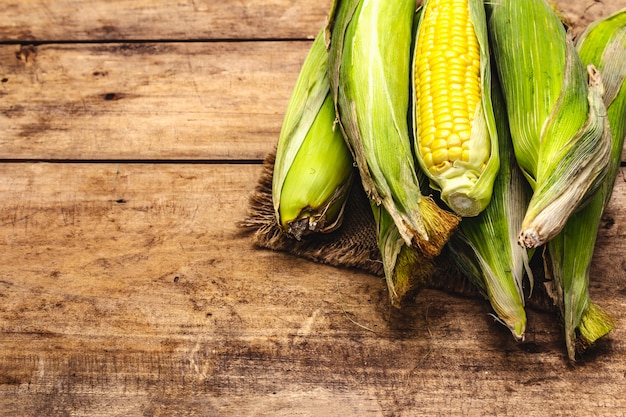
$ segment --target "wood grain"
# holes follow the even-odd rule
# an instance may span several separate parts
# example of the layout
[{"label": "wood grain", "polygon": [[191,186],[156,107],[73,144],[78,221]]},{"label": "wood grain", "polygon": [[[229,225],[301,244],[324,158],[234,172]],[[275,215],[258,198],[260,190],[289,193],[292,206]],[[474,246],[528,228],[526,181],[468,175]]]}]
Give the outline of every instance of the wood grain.
[{"label": "wood grain", "polygon": [[[25,42],[150,40],[281,39],[312,39],[325,21],[331,1],[327,0],[312,2],[301,0],[224,1],[202,0],[189,0],[174,2],[139,0],[118,0],[108,1],[86,0],[77,1],[63,0],[4,0],[3,13],[0,17],[0,40],[21,43]],[[565,20],[575,27],[575,32],[595,19],[626,7],[626,0],[599,1],[595,0],[578,0],[574,1],[554,0]]]},{"label": "wood grain", "polygon": [[0,129],[0,159],[76,160],[262,160],[276,145],[287,103],[311,42],[293,42],[98,44],[46,45],[35,47],[0,45]]},{"label": "wood grain", "polygon": [[[617,327],[574,367],[567,362],[561,325],[554,315],[530,309],[526,342],[514,343],[509,332],[494,320],[486,301],[426,289],[401,311],[390,309],[384,281],[359,271],[334,268],[256,248],[235,224],[244,217],[248,198],[262,169],[259,162],[275,146],[287,102],[312,38],[324,22],[330,1],[274,0],[194,0],[171,2],[140,0],[6,0],[0,14],[0,214],[0,416],[40,417],[187,416],[536,416],[626,416],[626,211],[626,184],[623,167],[600,228],[590,286],[591,298],[616,317]],[[564,17],[579,31],[587,23],[626,6],[626,1],[557,0]]]},{"label": "wood grain", "polygon": [[0,85],[0,158],[37,159],[261,159],[275,146],[291,91],[311,42],[296,42],[193,43],[44,45],[29,49],[16,46],[0,46],[0,77],[3,81]]},{"label": "wood grain", "polygon": [[[626,410],[626,352],[624,327],[620,326],[574,369],[567,364],[558,318],[530,310],[527,342],[515,344],[507,331],[491,318],[487,302],[426,289],[401,313],[390,310],[383,280],[356,271],[331,268],[270,251],[255,249],[235,225],[245,213],[246,200],[260,172],[259,165],[35,164],[1,164],[0,263],[3,267],[0,283],[0,399],[5,415],[38,416],[191,415],[216,416],[239,415],[307,416],[516,415],[550,415],[615,415],[615,410]],[[626,293],[626,261],[623,256],[626,215],[621,208],[626,197],[626,182],[619,182],[599,238],[602,254],[595,262],[591,292],[594,299],[623,322],[626,309],[621,294]]]},{"label": "wood grain", "polygon": [[115,0],[109,1],[87,0],[4,0],[2,6],[2,15],[0,19],[0,40],[17,42],[68,41],[174,40],[257,39],[312,39],[325,21],[331,1],[325,0],[312,2],[301,0],[221,1],[207,0],[162,1],[140,0]]}]

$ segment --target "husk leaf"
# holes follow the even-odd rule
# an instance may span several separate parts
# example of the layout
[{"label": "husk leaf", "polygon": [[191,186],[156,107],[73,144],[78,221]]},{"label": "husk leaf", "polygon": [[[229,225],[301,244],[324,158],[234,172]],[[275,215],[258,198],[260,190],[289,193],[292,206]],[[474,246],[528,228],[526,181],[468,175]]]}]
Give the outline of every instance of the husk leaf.
[{"label": "husk leaf", "polygon": [[614,319],[601,308],[590,300],[588,288],[596,238],[602,214],[610,199],[620,164],[626,129],[626,66],[622,63],[626,62],[626,9],[603,19],[592,23],[575,42],[582,61],[586,65],[595,65],[602,75],[604,83],[604,98],[612,139],[610,160],[606,178],[590,203],[569,219],[561,234],[548,244],[549,263],[554,280],[551,284],[556,291],[555,303],[560,307],[564,320],[566,344],[569,358],[574,361],[577,355],[583,352],[615,327]]},{"label": "husk leaf", "polygon": [[522,2],[514,0],[494,0],[489,3],[488,25],[497,68],[506,101],[516,158],[533,188],[533,195],[520,232],[520,244],[528,248],[538,247],[558,234],[571,214],[589,199],[598,188],[606,174],[609,157],[610,141],[605,122],[606,111],[601,97],[602,87],[600,76],[593,68],[589,68],[589,77],[558,17],[544,0],[530,0]]},{"label": "husk leaf", "polygon": [[499,141],[500,163],[499,172],[494,184],[493,195],[489,204],[477,217],[463,219],[456,234],[452,238],[449,245],[454,259],[467,276],[480,288],[491,304],[499,320],[509,328],[516,340],[523,340],[527,321],[525,309],[523,284],[525,273],[528,277],[532,286],[533,276],[529,266],[527,250],[517,245],[517,235],[531,194],[530,189],[516,163],[509,133],[505,106],[498,84],[494,79],[493,92],[493,100]]}]

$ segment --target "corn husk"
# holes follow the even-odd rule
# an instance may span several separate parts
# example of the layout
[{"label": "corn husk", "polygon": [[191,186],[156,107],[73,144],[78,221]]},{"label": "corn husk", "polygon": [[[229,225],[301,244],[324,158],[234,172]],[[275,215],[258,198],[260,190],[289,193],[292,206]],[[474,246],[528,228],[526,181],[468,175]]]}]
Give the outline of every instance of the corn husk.
[{"label": "corn husk", "polygon": [[335,115],[334,104],[332,100],[328,75],[328,55],[325,44],[324,32],[320,31],[311,48],[301,70],[288,106],[279,138],[274,168],[272,190],[273,203],[278,224],[288,233],[298,239],[307,234],[317,232],[330,232],[340,226],[346,201],[353,178],[353,160],[341,133],[334,125]]},{"label": "corn husk", "polygon": [[606,123],[606,111],[602,98],[603,88],[600,75],[594,67],[583,66],[571,40],[556,14],[544,0],[495,0],[488,2],[490,12],[488,23],[493,51],[507,106],[512,139],[517,160],[534,190],[519,236],[520,244],[528,248],[538,247],[551,239],[561,231],[569,217],[596,192],[606,175],[610,151],[610,139]]},{"label": "corn husk", "polygon": [[493,98],[496,124],[498,129],[500,164],[498,175],[495,181],[491,201],[484,211],[476,217],[464,218],[459,227],[459,231],[451,239],[449,246],[451,255],[459,267],[480,290],[489,301],[499,321],[509,329],[516,340],[523,340],[527,322],[523,283],[526,275],[532,287],[533,277],[529,264],[529,256],[528,251],[517,244],[517,235],[532,192],[516,162],[509,133],[505,106],[497,81],[494,79]]},{"label": "corn husk", "polygon": [[589,26],[577,41],[576,45],[583,63],[595,65],[602,74],[605,91],[604,97],[612,138],[611,155],[607,177],[589,204],[573,215],[568,221],[563,231],[548,244],[548,261],[553,280],[549,281],[550,289],[563,317],[568,355],[571,360],[612,330],[615,324],[611,316],[596,304],[591,301],[588,288],[596,238],[602,214],[610,199],[615,180],[619,169],[626,130],[626,27],[626,9]]},{"label": "corn husk", "polygon": [[329,65],[331,89],[335,102],[339,122],[357,164],[363,186],[369,198],[377,205],[382,205],[392,218],[406,244],[417,248],[426,256],[437,256],[459,221],[456,216],[442,209],[430,198],[421,195],[408,127],[410,50],[415,2],[411,0],[386,1],[382,0],[343,0],[332,5],[328,29],[330,38]]},{"label": "corn husk", "polygon": [[[415,139],[416,157],[421,166],[422,170],[430,179],[432,188],[440,191],[440,198],[455,212],[462,217],[475,216],[485,209],[490,200],[493,188],[493,183],[498,172],[499,160],[497,131],[495,123],[491,98],[491,70],[486,20],[483,0],[469,0],[469,16],[473,24],[478,41],[480,52],[480,68],[481,100],[474,117],[471,134],[471,159],[466,162],[459,160],[455,161],[450,168],[439,174],[433,174],[426,165],[419,150],[418,130],[416,121],[418,109],[417,88],[413,88],[413,132]],[[417,71],[418,54],[415,47],[412,68],[413,72]],[[420,28],[424,13],[420,16],[416,34],[420,34]],[[424,11],[429,7],[430,1],[426,0],[423,6]],[[411,78],[414,85],[417,76],[414,72]],[[485,153],[488,158],[487,163],[483,163]]]},{"label": "corn husk", "polygon": [[406,244],[399,232],[392,218],[382,205],[377,205],[371,202],[372,210],[376,224],[376,230],[378,245],[380,252],[391,305],[397,308],[402,307],[404,299],[410,294],[422,288],[431,282],[431,278],[435,270],[435,265],[432,259],[424,256],[416,249]]},{"label": "corn husk", "polygon": [[577,49],[584,64],[589,65],[595,65],[601,73],[604,87],[604,94],[603,99],[606,106],[612,140],[611,154],[607,176],[607,180],[602,184],[605,196],[604,207],[612,195],[613,184],[617,175],[621,161],[619,155],[622,151],[626,129],[626,78],[626,8],[606,18],[595,22],[580,35],[576,42]]}]

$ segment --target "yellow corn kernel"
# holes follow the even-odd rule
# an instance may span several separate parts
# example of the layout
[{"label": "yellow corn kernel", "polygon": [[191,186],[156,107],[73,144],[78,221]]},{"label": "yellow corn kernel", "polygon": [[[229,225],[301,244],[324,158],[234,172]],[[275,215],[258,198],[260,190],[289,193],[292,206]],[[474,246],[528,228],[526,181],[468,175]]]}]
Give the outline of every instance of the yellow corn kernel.
[{"label": "yellow corn kernel", "polygon": [[447,148],[439,148],[441,149],[436,149],[432,151],[433,159],[433,163],[436,165],[440,164],[444,162],[448,161],[448,152]]},{"label": "yellow corn kernel", "polygon": [[420,143],[423,149],[428,149],[428,153],[429,151],[432,143],[435,139],[434,130],[433,128],[433,132],[425,134],[423,139]]},{"label": "yellow corn kernel", "polygon": [[451,110],[450,114],[454,119],[455,123],[459,123],[460,120],[463,120],[463,123],[468,122],[467,118],[466,120],[467,113],[451,106]]},{"label": "yellow corn kernel", "polygon": [[464,141],[469,140],[471,132],[471,126],[467,120],[463,122],[456,122],[455,125],[455,131],[459,133],[459,135]]},{"label": "yellow corn kernel", "polygon": [[447,149],[448,145],[447,141],[442,139],[437,139],[433,141],[430,147],[434,152],[434,150],[443,149]]},{"label": "yellow corn kernel", "polygon": [[424,148],[429,150],[422,155],[424,155],[423,158],[426,165],[431,167],[435,164],[433,164],[433,158],[432,153],[428,148]]},{"label": "yellow corn kernel", "polygon": [[461,147],[457,146],[453,146],[449,148],[448,154],[448,158],[452,161],[461,160],[462,158],[463,150]]},{"label": "yellow corn kernel", "polygon": [[447,142],[447,146],[451,149],[449,150],[452,151],[452,148],[460,146],[462,143],[462,141],[458,133],[451,133],[448,138]]},{"label": "yellow corn kernel", "polygon": [[447,161],[442,162],[439,164],[433,166],[430,170],[434,174],[438,175],[446,171],[446,169],[450,168],[451,167],[451,163],[450,162],[446,160]]},{"label": "yellow corn kernel", "polygon": [[435,134],[435,137],[439,139],[443,139],[447,141],[447,139],[452,132],[449,130],[437,130]]}]

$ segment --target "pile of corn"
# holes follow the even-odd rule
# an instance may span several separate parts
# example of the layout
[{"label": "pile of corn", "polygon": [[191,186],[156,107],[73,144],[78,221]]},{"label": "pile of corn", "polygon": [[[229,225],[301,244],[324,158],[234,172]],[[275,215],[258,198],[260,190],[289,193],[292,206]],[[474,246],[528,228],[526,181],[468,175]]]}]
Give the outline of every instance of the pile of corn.
[{"label": "pile of corn", "polygon": [[369,198],[377,227],[378,242],[392,305],[399,306],[409,290],[432,274],[443,249],[486,297],[500,321],[509,328],[516,339],[523,340],[526,327],[525,299],[532,292],[533,272],[528,264],[533,256],[542,256],[548,290],[563,320],[568,355],[572,360],[615,326],[610,316],[588,298],[590,267],[600,217],[609,200],[619,166],[626,129],[626,9],[593,24],[574,42],[557,14],[545,0],[427,0],[416,11],[415,0],[336,0],[331,6],[328,23],[318,34],[304,63],[285,116],[279,139],[273,176],[272,195],[277,223],[296,240],[309,234],[329,232],[341,227],[350,188],[359,179]]}]

